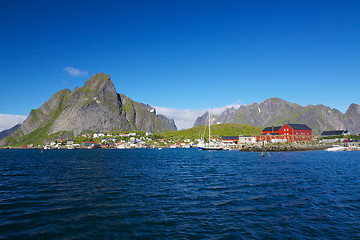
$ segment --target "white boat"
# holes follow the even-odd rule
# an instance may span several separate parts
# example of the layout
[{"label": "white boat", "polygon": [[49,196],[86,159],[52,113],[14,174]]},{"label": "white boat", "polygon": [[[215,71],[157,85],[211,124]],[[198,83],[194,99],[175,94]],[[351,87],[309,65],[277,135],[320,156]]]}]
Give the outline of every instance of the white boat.
[{"label": "white boat", "polygon": [[216,146],[212,144],[211,143],[211,132],[210,115],[210,109],[209,107],[209,112],[208,116],[209,115],[208,119],[209,127],[209,142],[203,146],[198,146],[199,149],[204,150],[211,150],[215,151],[222,150],[224,149],[220,146]]},{"label": "white boat", "polygon": [[197,148],[200,149],[203,147],[205,147],[205,143],[202,141],[197,144]]},{"label": "white boat", "polygon": [[325,149],[325,151],[344,151],[348,148],[347,147],[335,145],[336,146],[334,146],[330,148]]},{"label": "white boat", "polygon": [[121,145],[117,145],[116,148],[119,149],[126,149],[125,145],[123,144],[119,144]]},{"label": "white boat", "polygon": [[204,150],[211,150],[216,151],[223,150],[223,148],[221,147],[211,146],[207,146],[209,147],[202,147],[199,149]]}]

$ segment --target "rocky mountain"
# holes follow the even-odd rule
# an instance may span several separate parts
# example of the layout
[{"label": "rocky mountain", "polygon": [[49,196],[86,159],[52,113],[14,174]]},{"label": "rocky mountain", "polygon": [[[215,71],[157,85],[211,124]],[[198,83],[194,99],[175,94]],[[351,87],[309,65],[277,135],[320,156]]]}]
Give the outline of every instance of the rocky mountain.
[{"label": "rocky mountain", "polygon": [[[261,103],[255,103],[247,105],[243,105],[236,109],[234,108],[229,108],[220,114],[211,116],[211,120],[212,124],[219,123],[235,123],[248,124],[262,128],[273,125],[281,125],[287,123],[304,123],[313,129],[314,133],[317,134],[324,130],[346,129],[355,134],[360,131],[360,106],[356,104],[352,104],[344,115],[339,110],[321,105],[309,105],[305,107],[295,103],[291,103],[279,98],[270,98]],[[197,118],[194,125],[195,126],[207,124],[208,113],[205,114]]]},{"label": "rocky mountain", "polygon": [[352,103],[354,104],[351,104],[345,113],[344,118],[344,123],[346,127],[350,132],[354,134],[360,132],[360,105],[356,104]]},{"label": "rocky mountain", "polygon": [[18,124],[13,127],[9,129],[4,130],[0,132],[0,140],[10,135],[22,126],[20,125],[22,124]]},{"label": "rocky mountain", "polygon": [[101,73],[97,73],[87,81],[83,87],[75,88],[72,93],[69,89],[65,89],[56,93],[38,109],[32,110],[20,129],[10,136],[18,142],[25,138],[30,138],[35,139],[55,134],[64,134],[76,136],[83,132],[88,131],[98,132],[128,130],[137,130],[153,132],[161,132],[171,130],[177,130],[174,121],[166,118],[165,116],[157,115],[155,109],[150,106],[134,101],[123,94],[118,94],[108,74]]}]

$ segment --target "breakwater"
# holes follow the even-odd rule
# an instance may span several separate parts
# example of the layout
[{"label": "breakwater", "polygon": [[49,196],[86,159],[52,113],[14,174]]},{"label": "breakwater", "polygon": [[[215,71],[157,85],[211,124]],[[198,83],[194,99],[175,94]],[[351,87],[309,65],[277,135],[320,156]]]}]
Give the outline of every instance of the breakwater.
[{"label": "breakwater", "polygon": [[292,151],[302,151],[319,150],[323,150],[332,146],[332,144],[266,144],[263,146],[260,144],[254,144],[252,145],[242,145],[240,148],[241,151],[254,152],[271,152]]}]

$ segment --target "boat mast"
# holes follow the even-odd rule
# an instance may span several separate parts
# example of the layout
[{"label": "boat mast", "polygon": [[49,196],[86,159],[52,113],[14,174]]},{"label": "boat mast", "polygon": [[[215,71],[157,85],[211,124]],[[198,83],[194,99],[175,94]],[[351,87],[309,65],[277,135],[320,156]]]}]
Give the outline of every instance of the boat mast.
[{"label": "boat mast", "polygon": [[209,146],[210,144],[210,107],[209,109]]}]

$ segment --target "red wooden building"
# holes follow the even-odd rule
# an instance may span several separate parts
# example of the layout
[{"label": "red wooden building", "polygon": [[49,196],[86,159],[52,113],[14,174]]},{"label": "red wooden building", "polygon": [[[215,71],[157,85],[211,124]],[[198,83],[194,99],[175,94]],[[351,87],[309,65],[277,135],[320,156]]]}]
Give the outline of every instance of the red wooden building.
[{"label": "red wooden building", "polygon": [[273,133],[279,133],[279,130],[283,127],[281,126],[273,126],[271,127],[267,127],[262,130],[262,134]]},{"label": "red wooden building", "polygon": [[222,136],[221,138],[221,142],[223,143],[230,144],[238,144],[239,142],[239,136]]},{"label": "red wooden building", "polygon": [[270,142],[273,141],[273,142],[285,140],[288,142],[295,142],[312,141],[312,129],[305,124],[294,124],[288,123],[281,126],[277,126],[267,127],[263,129],[263,134],[258,137],[258,141],[266,141]]}]

